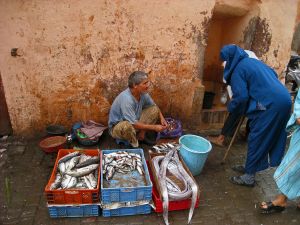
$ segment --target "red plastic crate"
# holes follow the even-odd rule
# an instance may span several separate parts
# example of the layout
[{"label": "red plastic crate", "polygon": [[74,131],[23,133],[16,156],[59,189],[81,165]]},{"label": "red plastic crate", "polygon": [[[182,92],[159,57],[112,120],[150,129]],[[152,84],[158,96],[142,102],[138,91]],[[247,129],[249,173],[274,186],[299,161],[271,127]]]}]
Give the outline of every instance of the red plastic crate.
[{"label": "red plastic crate", "polygon": [[[100,176],[100,170],[102,161],[100,151],[97,149],[80,150],[66,149],[60,149],[58,153],[53,171],[47,185],[46,186],[44,191],[48,204],[88,204],[99,203],[100,199],[99,198]],[[100,158],[98,170],[98,180],[96,189],[77,189],[57,190],[50,190],[50,185],[54,182],[56,175],[58,160],[64,156],[75,151],[79,151],[84,154],[91,156],[99,156]]]},{"label": "red plastic crate", "polygon": [[[147,165],[149,169],[150,178],[153,184],[152,193],[152,199],[155,206],[154,212],[161,213],[163,212],[163,208],[162,201],[159,196],[153,176],[152,171],[149,165],[149,163],[147,160]],[[191,205],[191,199],[184,199],[186,200],[176,201],[169,201],[169,204],[168,211],[173,211],[180,210],[189,209]],[[201,192],[198,192],[198,194],[195,207],[198,208],[199,204],[200,195],[199,193]]]}]

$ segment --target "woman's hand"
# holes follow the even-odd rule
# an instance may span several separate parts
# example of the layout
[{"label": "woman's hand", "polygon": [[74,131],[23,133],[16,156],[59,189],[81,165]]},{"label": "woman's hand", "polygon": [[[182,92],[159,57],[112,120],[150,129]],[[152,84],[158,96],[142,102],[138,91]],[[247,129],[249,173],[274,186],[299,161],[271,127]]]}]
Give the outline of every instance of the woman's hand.
[{"label": "woman's hand", "polygon": [[297,118],[296,120],[296,124],[300,125],[300,118]]}]

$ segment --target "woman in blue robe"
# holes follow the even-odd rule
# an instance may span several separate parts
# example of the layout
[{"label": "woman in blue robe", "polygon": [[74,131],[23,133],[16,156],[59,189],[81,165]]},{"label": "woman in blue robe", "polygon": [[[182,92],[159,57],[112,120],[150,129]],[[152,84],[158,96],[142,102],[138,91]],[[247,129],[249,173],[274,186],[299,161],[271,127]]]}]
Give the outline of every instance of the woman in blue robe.
[{"label": "woman in blue robe", "polygon": [[242,170],[244,174],[240,176],[234,176],[230,178],[231,182],[238,185],[242,185],[252,187],[255,185],[255,173],[268,168],[269,166],[274,167],[279,165],[282,159],[284,153],[286,141],[286,134],[285,127],[290,114],[291,104],[291,98],[289,93],[279,80],[275,71],[261,61],[256,59],[250,58],[244,50],[235,45],[226,45],[221,50],[220,56],[222,60],[226,62],[224,70],[224,78],[228,84],[232,87],[233,96],[227,107],[229,112],[236,112],[246,115],[250,121],[250,132],[248,138],[248,146],[247,157],[244,169]]},{"label": "woman in blue robe", "polygon": [[[289,120],[287,126],[287,131],[292,132],[292,135],[290,143],[289,148],[281,163],[274,173],[274,178],[277,185],[281,193],[282,194],[277,195],[275,199],[271,202],[262,202],[260,207],[262,213],[268,214],[269,213],[280,212],[284,210],[287,204],[288,199],[294,200],[300,197],[300,92],[298,92],[294,105],[294,111]],[[296,207],[300,209],[300,203]]]}]

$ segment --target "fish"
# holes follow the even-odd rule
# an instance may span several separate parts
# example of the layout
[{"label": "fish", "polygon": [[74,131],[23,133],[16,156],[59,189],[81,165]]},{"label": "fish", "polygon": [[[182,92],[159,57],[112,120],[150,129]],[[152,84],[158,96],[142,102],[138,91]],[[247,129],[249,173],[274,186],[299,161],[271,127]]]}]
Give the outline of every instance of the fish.
[{"label": "fish", "polygon": [[85,184],[87,185],[88,189],[93,189],[93,187],[90,182],[90,181],[87,176],[83,176]]},{"label": "fish", "polygon": [[94,190],[97,186],[97,181],[93,174],[94,173],[90,173],[87,177],[89,179],[90,183]]},{"label": "fish", "polygon": [[65,164],[66,163],[62,162],[58,164],[58,168],[61,174],[63,175],[64,174],[66,170]]},{"label": "fish", "polygon": [[96,180],[98,180],[98,176],[99,170],[96,169],[94,172],[94,176]]},{"label": "fish", "polygon": [[114,167],[110,166],[107,168],[106,179],[107,181],[111,179],[112,179],[113,176],[115,171]]},{"label": "fish", "polygon": [[60,173],[57,173],[56,176],[55,181],[51,184],[50,189],[50,190],[54,190],[58,188],[61,184],[62,180],[62,177]]},{"label": "fish", "polygon": [[99,163],[100,163],[100,158],[99,156],[96,156],[89,158],[84,161],[81,161],[83,162],[77,164],[75,167],[76,168],[81,168],[92,164]]},{"label": "fish", "polygon": [[80,159],[78,163],[82,163],[82,162],[87,160],[88,159],[92,157],[93,156],[84,155],[86,154],[81,154],[80,157]]},{"label": "fish", "polygon": [[75,187],[78,188],[88,188],[86,184],[84,183],[86,182],[81,181],[77,182],[77,183]]},{"label": "fish", "polygon": [[92,172],[99,167],[99,164],[91,164],[91,165],[84,167],[68,171],[66,171],[66,174],[74,177],[79,177],[84,176]]},{"label": "fish", "polygon": [[65,174],[62,179],[61,186],[64,190],[65,189],[67,188],[68,184],[70,181],[72,177],[66,174]]},{"label": "fish", "polygon": [[137,169],[140,175],[143,175],[144,172],[142,167],[138,165],[137,164]]},{"label": "fish", "polygon": [[[178,154],[179,146],[176,146],[164,156],[158,156],[151,158],[154,166],[155,173],[158,174],[158,181],[160,185],[161,189],[162,196],[163,202],[163,217],[166,224],[169,224],[168,219],[168,209],[169,199],[177,201],[191,198],[191,204],[188,219],[188,223],[192,222],[191,221],[196,203],[198,192],[198,187],[194,180],[184,168],[181,162],[180,162]],[[182,190],[177,186],[178,185],[166,176],[167,171],[174,176],[179,180],[183,182],[184,189]]]},{"label": "fish", "polygon": [[79,155],[81,153],[79,151],[75,151],[75,152],[70,153],[59,159],[58,164],[62,163],[60,162],[65,162],[74,157]]},{"label": "fish", "polygon": [[77,178],[75,177],[71,177],[71,178],[68,184],[67,185],[66,189],[69,189],[75,187],[77,182]]},{"label": "fish", "polygon": [[66,170],[72,170],[77,164],[79,162],[80,156],[76,156],[72,158],[68,161],[66,163],[68,162],[68,165],[66,166]]}]

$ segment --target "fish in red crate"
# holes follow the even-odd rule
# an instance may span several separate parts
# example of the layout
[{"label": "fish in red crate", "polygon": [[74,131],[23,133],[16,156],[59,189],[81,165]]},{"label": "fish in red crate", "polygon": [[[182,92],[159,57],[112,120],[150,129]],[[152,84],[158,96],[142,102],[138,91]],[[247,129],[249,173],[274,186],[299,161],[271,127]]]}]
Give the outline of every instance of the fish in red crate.
[{"label": "fish in red crate", "polygon": [[69,189],[80,189],[84,188],[91,189],[95,189],[97,185],[97,177],[95,177],[95,172],[99,166],[100,160],[100,156],[89,156],[79,152],[78,150],[74,152],[70,153],[59,159],[57,168],[57,172],[56,177],[54,181],[50,186],[50,190]]},{"label": "fish in red crate", "polygon": [[[178,155],[178,145],[172,149],[165,155],[156,156],[152,158],[152,162],[153,168],[157,177],[157,181],[160,188],[161,193],[163,201],[163,216],[164,220],[167,225],[169,224],[168,219],[168,214],[169,200],[174,201],[178,201],[187,199],[191,198],[190,210],[189,212],[188,223],[190,223],[193,215],[194,209],[196,207],[198,192],[198,187],[191,174],[186,171],[181,162]],[[167,171],[169,175],[170,174],[183,184],[183,188],[181,187],[167,176]]]}]

